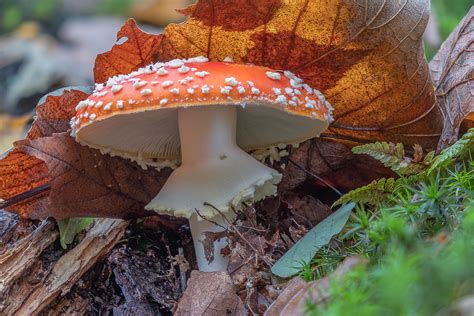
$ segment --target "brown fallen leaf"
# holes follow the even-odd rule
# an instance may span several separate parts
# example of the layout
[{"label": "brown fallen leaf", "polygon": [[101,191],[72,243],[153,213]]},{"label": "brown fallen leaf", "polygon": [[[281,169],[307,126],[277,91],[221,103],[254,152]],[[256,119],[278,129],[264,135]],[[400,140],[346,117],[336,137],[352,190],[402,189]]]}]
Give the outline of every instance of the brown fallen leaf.
[{"label": "brown fallen leaf", "polygon": [[[32,210],[36,210],[38,218],[44,218],[48,217],[47,208],[47,201],[48,195],[46,191],[50,180],[46,164],[40,159],[30,156],[15,148],[4,155],[0,157],[0,199],[8,200],[9,204],[6,210],[19,214],[23,218],[28,217]],[[33,192],[36,194],[29,194],[26,192]],[[0,210],[2,204],[0,201]]]},{"label": "brown fallen leaf", "polygon": [[438,148],[440,150],[452,144],[458,139],[459,129],[463,120],[470,120],[472,125],[474,121],[474,34],[473,30],[474,26],[474,7],[473,7],[444,43],[431,62],[430,66],[433,79],[437,86],[436,91],[436,100],[444,118],[444,127]]},{"label": "brown fallen leaf", "polygon": [[397,176],[392,172],[384,167],[381,163],[370,157],[365,155],[356,155],[345,145],[330,139],[320,139],[316,138],[302,144],[290,154],[288,167],[284,170],[282,182],[279,186],[279,193],[284,196],[286,191],[293,190],[299,186],[306,182],[310,182],[312,187],[335,187],[344,192],[346,192],[369,183],[374,180],[383,177],[392,177]]},{"label": "brown fallen leaf", "polygon": [[337,278],[342,276],[358,266],[368,264],[365,259],[358,257],[349,257],[344,260],[332,274],[315,281],[309,282],[305,282],[299,278],[295,278],[290,281],[285,289],[266,311],[265,316],[299,316],[305,315],[305,307],[308,300],[315,304],[320,304],[329,298],[330,279],[335,277]]},{"label": "brown fallen leaf", "polygon": [[[43,160],[46,164],[51,178],[50,182],[51,190],[49,194],[49,202],[46,206],[48,214],[57,219],[86,216],[93,217],[128,218],[156,214],[144,210],[144,206],[157,194],[170,173],[169,169],[160,173],[155,170],[145,170],[129,160],[102,154],[98,151],[79,144],[71,137],[63,132],[52,136],[19,142],[18,147],[25,153]],[[34,209],[27,213],[29,217],[36,218],[38,210]]]},{"label": "brown fallen leaf", "polygon": [[266,311],[265,315],[278,315],[285,307],[288,303],[296,294],[301,292],[309,283],[299,277],[294,277],[286,284],[284,289]]},{"label": "brown fallen leaf", "polygon": [[231,315],[247,315],[243,303],[239,297],[235,292],[231,278],[226,272],[202,272],[194,270],[191,273],[187,288],[179,302],[174,315],[205,315],[209,316]]},{"label": "brown fallen leaf", "polygon": [[288,195],[284,197],[286,203],[288,203],[291,207],[290,211],[291,219],[295,221],[299,224],[307,228],[305,229],[310,229],[316,225],[323,220],[332,213],[331,208],[322,202],[318,199],[310,195],[306,195],[300,198],[294,195]]},{"label": "brown fallen leaf", "polygon": [[78,103],[88,97],[88,94],[82,91],[73,89],[69,90],[65,89],[59,96],[52,96],[54,95],[47,96],[44,103],[40,104],[36,107],[36,117],[27,136],[28,139],[36,139],[42,137],[51,136],[55,133],[59,133],[68,131],[70,127],[69,126],[70,118],[74,116],[75,112],[75,108]]},{"label": "brown fallen leaf", "polygon": [[192,57],[204,55],[212,60],[224,60],[227,56],[238,62],[246,62],[293,71],[311,85],[321,90],[335,107],[335,120],[328,133],[333,137],[351,142],[386,140],[413,144],[418,142],[425,148],[435,147],[442,128],[440,114],[434,103],[433,88],[427,63],[423,56],[422,35],[429,16],[429,0],[418,1],[410,0],[402,3],[379,0],[367,2],[363,5],[351,1],[329,2],[321,0],[284,2],[279,0],[252,1],[242,0],[236,5],[230,6],[224,1],[202,1],[179,11],[189,16],[185,23],[168,25],[162,35],[150,35],[141,31],[129,20],[119,33],[118,38],[126,41],[109,52],[98,56],[94,73],[96,80],[101,82],[111,75],[128,73],[135,67],[144,65],[148,62],[165,61],[175,58]]}]

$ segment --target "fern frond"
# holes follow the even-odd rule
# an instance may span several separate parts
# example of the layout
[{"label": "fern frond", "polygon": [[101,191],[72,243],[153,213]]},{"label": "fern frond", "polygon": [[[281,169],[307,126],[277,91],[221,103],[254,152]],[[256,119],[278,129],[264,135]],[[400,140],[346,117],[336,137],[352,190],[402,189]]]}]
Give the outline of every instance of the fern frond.
[{"label": "fern frond", "polygon": [[449,147],[444,149],[434,160],[431,166],[428,170],[428,173],[431,173],[435,170],[447,164],[457,158],[462,158],[468,155],[472,152],[474,152],[474,128],[471,128],[454,144]]},{"label": "fern frond", "polygon": [[352,202],[373,205],[375,206],[387,201],[395,192],[401,189],[405,186],[411,186],[426,179],[426,175],[425,171],[408,177],[402,177],[397,179],[393,178],[383,178],[376,180],[365,186],[352,190],[341,197],[332,205],[334,206],[341,205],[350,202]]},{"label": "fern frond", "polygon": [[384,178],[375,180],[369,184],[351,191],[344,195],[335,202],[332,206],[341,205],[347,203],[351,201],[358,203],[368,204],[373,205],[377,205],[387,200],[388,197],[398,188],[402,185],[401,179],[387,178],[389,179]]},{"label": "fern frond", "polygon": [[434,155],[434,151],[426,155],[424,161],[414,161],[417,159],[412,159],[405,156],[405,152],[403,144],[399,143],[395,144],[386,142],[377,142],[369,144],[354,147],[352,151],[357,154],[366,154],[383,163],[384,165],[400,175],[407,176],[417,174],[427,169]]}]

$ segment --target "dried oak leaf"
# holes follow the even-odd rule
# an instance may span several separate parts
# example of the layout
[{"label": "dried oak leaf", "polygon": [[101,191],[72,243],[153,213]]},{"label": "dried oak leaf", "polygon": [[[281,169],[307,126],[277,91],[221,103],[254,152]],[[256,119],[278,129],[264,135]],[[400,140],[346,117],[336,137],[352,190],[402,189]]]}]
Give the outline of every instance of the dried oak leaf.
[{"label": "dried oak leaf", "polygon": [[144,206],[157,194],[169,174],[165,172],[160,173],[155,170],[144,170],[135,163],[121,158],[102,154],[98,151],[79,144],[71,137],[64,132],[50,136],[21,142],[18,145],[23,152],[43,160],[47,165],[51,179],[50,183],[51,189],[49,195],[48,214],[58,219],[87,216],[95,217],[128,218],[154,214],[144,210]]},{"label": "dried oak leaf", "polygon": [[195,270],[191,272],[191,276],[188,282],[187,288],[179,302],[174,315],[206,315],[210,316],[225,315],[247,315],[242,301],[235,292],[231,278],[226,272],[201,272]]},{"label": "dried oak leaf", "polygon": [[443,114],[444,120],[444,127],[439,144],[440,150],[452,144],[458,139],[459,129],[464,119],[468,119],[474,122],[474,6],[466,16],[443,44],[439,51],[433,59],[430,64],[432,76],[437,86],[436,91],[436,99],[439,107]]}]

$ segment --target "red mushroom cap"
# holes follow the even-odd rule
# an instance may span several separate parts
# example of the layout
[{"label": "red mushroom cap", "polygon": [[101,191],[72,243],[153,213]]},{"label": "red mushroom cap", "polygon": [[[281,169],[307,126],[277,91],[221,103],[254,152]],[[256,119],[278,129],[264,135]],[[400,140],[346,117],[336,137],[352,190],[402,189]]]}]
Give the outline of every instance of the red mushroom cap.
[{"label": "red mushroom cap", "polygon": [[[136,129],[145,128],[142,134],[162,134],[166,129],[156,128],[156,124],[167,125],[177,124],[165,120],[175,120],[172,114],[173,110],[194,106],[217,106],[242,105],[242,111],[247,112],[247,108],[265,108],[268,112],[268,126],[279,117],[272,128],[295,129],[295,134],[282,139],[263,139],[257,136],[255,144],[251,140],[237,141],[245,151],[285,143],[293,143],[317,136],[325,129],[331,120],[331,107],[320,92],[310,87],[292,73],[253,65],[222,62],[209,62],[202,58],[195,58],[187,61],[179,60],[151,65],[130,74],[110,78],[106,85],[97,85],[93,94],[78,104],[75,118],[71,123],[77,140],[89,146],[128,157],[172,159],[179,158],[179,139],[175,139],[172,148],[147,150],[148,140],[144,140],[143,148],[132,148],[111,139],[113,134],[115,138],[124,140],[121,134],[132,133],[138,143],[145,137],[135,133]],[[262,109],[253,112],[254,119],[262,118]],[[151,125],[146,128],[144,121],[155,119],[155,127]],[[177,127],[169,126],[170,133],[175,138]],[[286,121],[280,117],[287,117],[289,126],[283,127]],[[297,128],[298,122],[302,123],[307,128]],[[243,128],[249,128],[248,124],[242,124]],[[161,141],[161,146],[165,148],[166,144]],[[245,120],[245,115],[238,120]],[[266,126],[255,126],[261,129]]]}]

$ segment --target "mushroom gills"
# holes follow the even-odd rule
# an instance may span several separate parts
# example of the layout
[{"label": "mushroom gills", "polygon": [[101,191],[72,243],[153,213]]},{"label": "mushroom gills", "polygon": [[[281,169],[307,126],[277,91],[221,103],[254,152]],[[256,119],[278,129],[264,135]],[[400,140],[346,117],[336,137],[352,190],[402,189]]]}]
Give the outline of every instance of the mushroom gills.
[{"label": "mushroom gills", "polygon": [[[281,174],[275,170],[262,164],[236,145],[237,110],[235,105],[224,106],[192,107],[178,109],[178,121],[181,146],[181,164],[171,175],[157,196],[147,205],[146,209],[170,215],[186,217],[191,219],[191,227],[200,271],[207,271],[204,255],[199,255],[203,250],[202,240],[204,236],[200,226],[207,226],[197,222],[207,219],[219,218],[220,224],[225,224],[216,208],[228,217],[232,218],[232,209],[241,209],[244,202],[251,203],[276,194],[276,185],[281,181]],[[215,258],[220,256],[221,245],[215,249]]]}]

